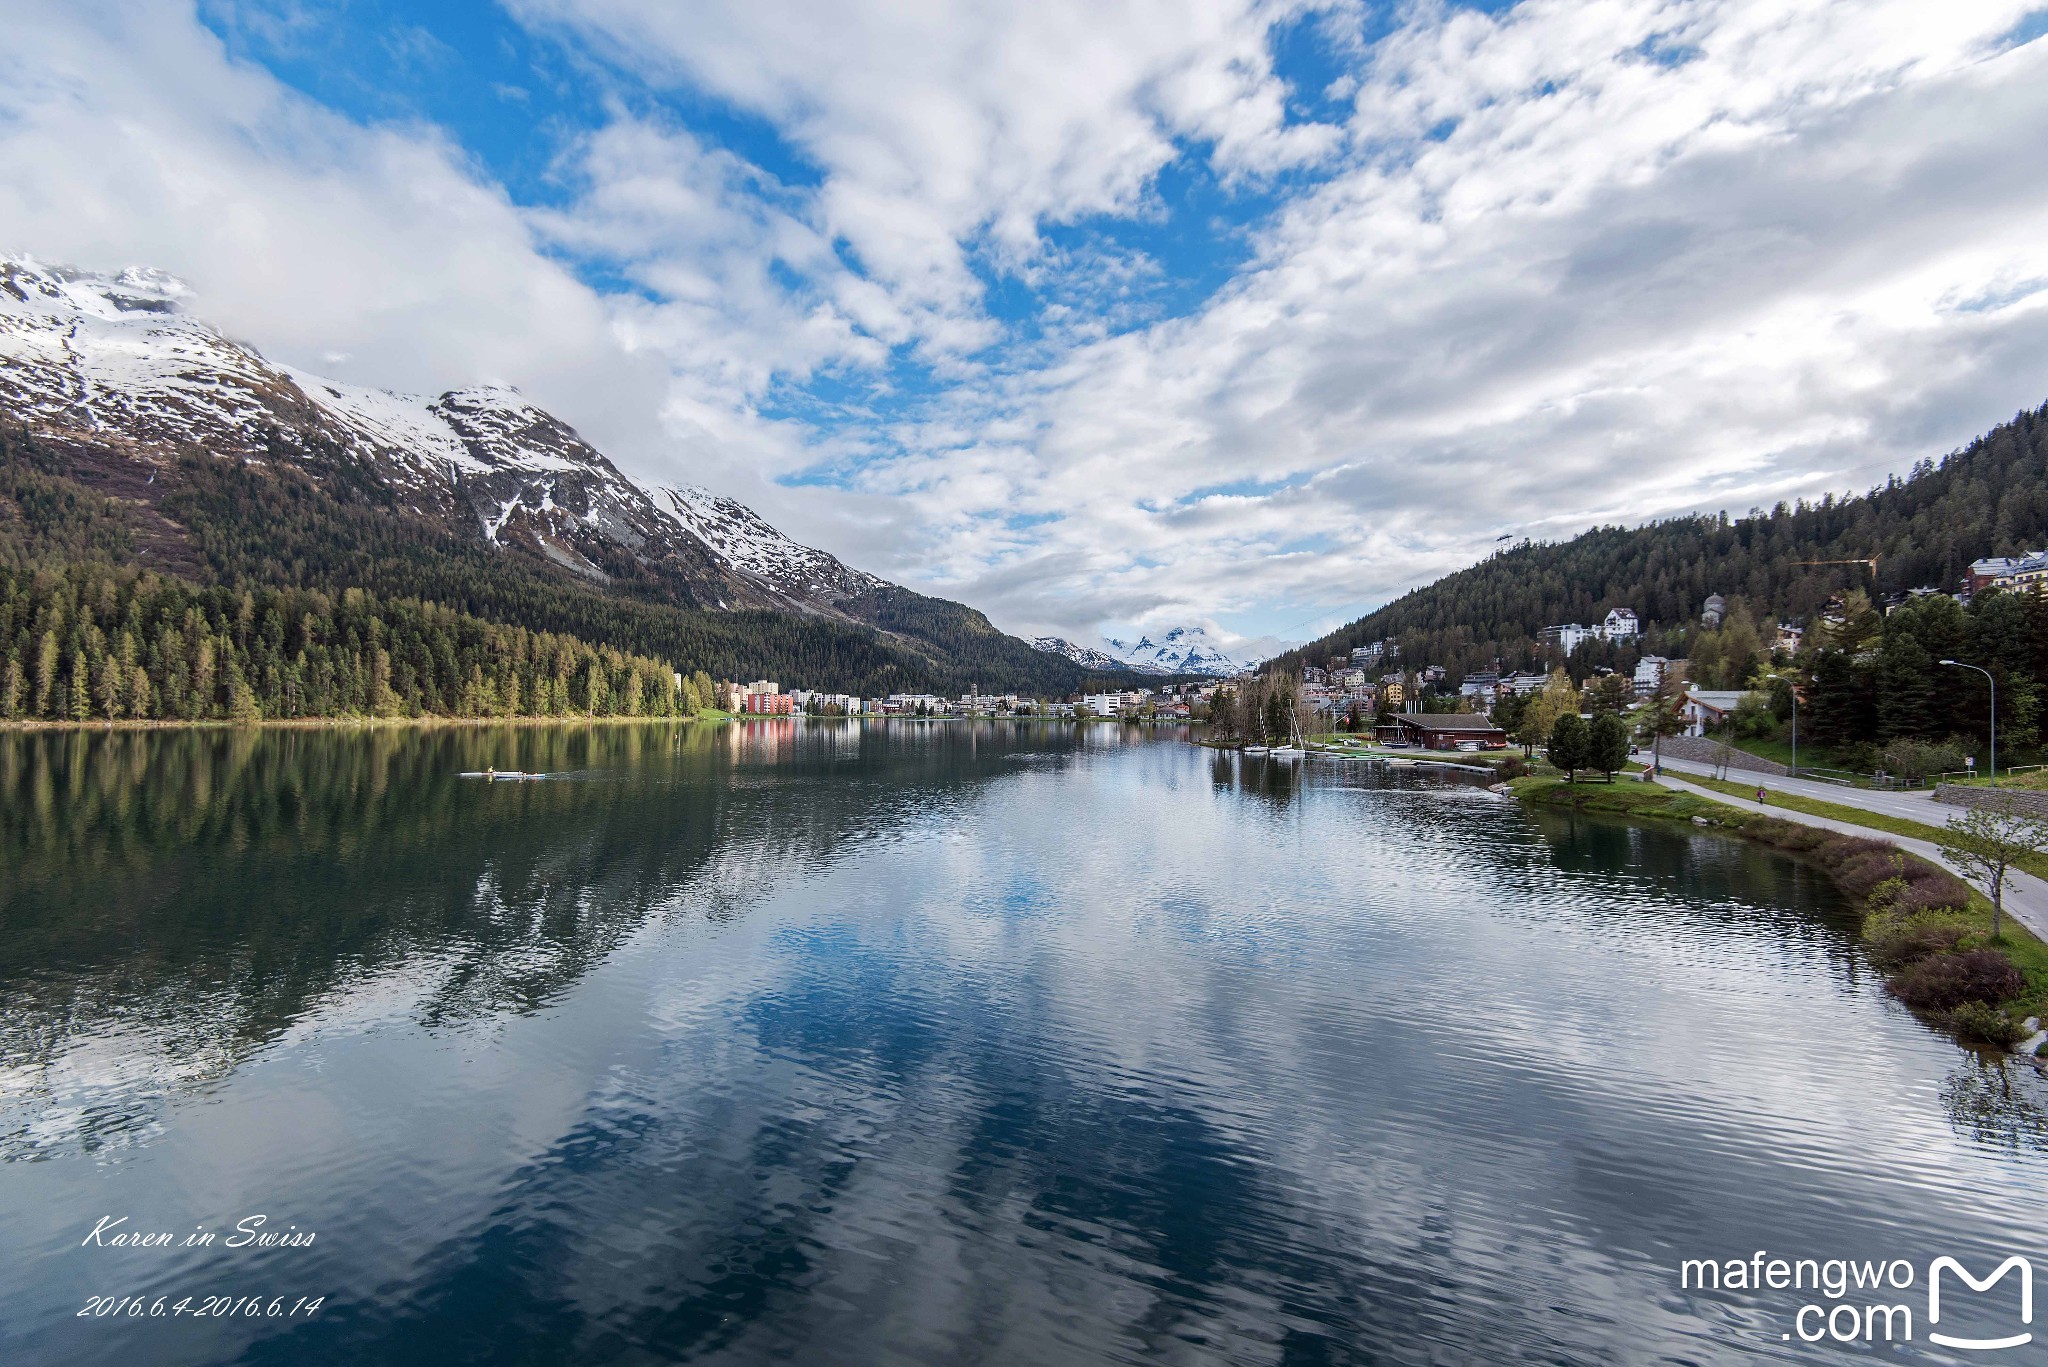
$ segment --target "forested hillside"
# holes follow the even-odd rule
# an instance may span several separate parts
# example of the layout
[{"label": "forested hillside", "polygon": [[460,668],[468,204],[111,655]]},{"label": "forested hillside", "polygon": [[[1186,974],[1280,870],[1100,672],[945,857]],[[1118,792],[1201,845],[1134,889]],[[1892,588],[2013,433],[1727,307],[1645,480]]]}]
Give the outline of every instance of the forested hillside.
[{"label": "forested hillside", "polygon": [[385,603],[357,588],[334,595],[308,590],[193,588],[174,578],[93,564],[62,569],[0,570],[0,720],[237,720],[345,716],[378,717],[687,716],[712,699],[712,681],[705,676],[678,682],[668,663],[559,636],[494,624],[417,599]]},{"label": "forested hillside", "polygon": [[[1695,623],[1706,596],[1717,592],[1761,618],[1809,621],[1835,593],[1855,588],[1883,598],[1919,587],[1954,588],[1975,558],[2040,548],[2048,539],[2048,406],[2021,415],[1938,462],[1931,459],[1863,495],[1760,510],[1741,517],[1688,517],[1633,528],[1599,528],[1562,543],[1523,544],[1410,593],[1281,659],[1285,668],[1389,637],[1400,640],[1405,664],[1444,663],[1456,674],[1494,666],[1519,667],[1539,664],[1535,636],[1545,625],[1598,621],[1612,607],[1632,607],[1653,630]],[[1799,561],[1874,559],[1876,576],[1860,565],[1802,566]]]},{"label": "forested hillside", "polygon": [[[978,612],[887,586],[871,605],[882,631],[840,617],[765,611],[723,612],[676,607],[673,586],[621,555],[607,584],[464,538],[395,506],[391,488],[336,451],[318,478],[301,463],[188,453],[171,465],[154,469],[101,450],[0,427],[0,563],[23,571],[19,583],[37,583],[30,571],[139,568],[236,596],[290,588],[337,599],[353,588],[401,615],[435,604],[476,627],[518,628],[579,649],[663,662],[663,674],[702,672],[722,678],[776,677],[788,683],[874,695],[893,691],[991,689],[1062,693],[1084,685],[1085,671],[998,631]],[[459,711],[442,675],[422,673],[404,708]],[[32,641],[0,641],[27,677],[34,676],[42,632]],[[223,674],[198,715],[222,715],[232,700]],[[283,715],[284,703],[250,680],[265,715]],[[63,716],[70,703],[62,698],[29,714]],[[361,710],[352,693],[342,708]]]}]

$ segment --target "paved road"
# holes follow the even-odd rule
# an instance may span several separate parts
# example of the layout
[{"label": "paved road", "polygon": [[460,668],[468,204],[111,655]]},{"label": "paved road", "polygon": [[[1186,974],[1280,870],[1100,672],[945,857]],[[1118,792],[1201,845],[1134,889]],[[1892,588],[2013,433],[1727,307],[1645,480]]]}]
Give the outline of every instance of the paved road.
[{"label": "paved road", "polygon": [[[1893,791],[1857,788],[1810,779],[1785,777],[1732,769],[1725,772],[1727,780],[1753,789],[1760,785],[1771,791],[1783,791],[1845,806],[1851,806],[1939,826],[1963,809],[1932,801],[1931,790]],[[1680,760],[1668,756],[1662,761],[1665,770],[1714,777],[1715,766],[1700,762]]]},{"label": "paved road", "polygon": [[[1663,786],[1746,809],[1760,810],[1784,820],[1843,833],[1879,838],[1961,875],[1932,842],[1767,804],[1760,806],[1752,800],[1737,799],[1676,778],[1668,773],[1657,781]],[[2044,941],[2048,941],[2048,882],[2016,869],[2008,872],[2003,906],[2006,913]],[[1831,801],[1842,790],[1823,784],[1806,784],[1823,789]],[[1798,780],[1766,779],[1768,785],[1804,782]],[[1928,803],[1937,812],[1959,810]],[[1872,797],[1897,797],[1902,795],[1875,793]],[[1665,763],[1666,770],[1675,767],[1668,758]],[[1744,774],[1744,781],[1758,776]]]}]

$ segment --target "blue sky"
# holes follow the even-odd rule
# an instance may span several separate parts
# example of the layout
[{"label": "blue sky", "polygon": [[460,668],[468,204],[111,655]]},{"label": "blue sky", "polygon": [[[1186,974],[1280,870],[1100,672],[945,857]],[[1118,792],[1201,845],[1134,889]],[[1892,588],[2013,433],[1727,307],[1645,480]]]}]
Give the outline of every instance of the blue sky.
[{"label": "blue sky", "polygon": [[1342,0],[1048,0],[1014,8],[906,0],[549,0],[403,5],[383,0],[205,0],[193,5],[27,0],[0,69],[0,246],[101,267],[147,261],[190,279],[202,311],[286,361],[354,381],[422,391],[484,380],[519,384],[643,476],[717,487],[860,566],[986,608],[1005,628],[1093,637],[1201,621],[1230,634],[1302,636],[1486,553],[1501,535],[1565,536],[1588,525],[1860,487],[2048,394],[2048,193],[2030,168],[2048,137],[2042,6],[2021,0],[1525,0],[1520,5]]}]

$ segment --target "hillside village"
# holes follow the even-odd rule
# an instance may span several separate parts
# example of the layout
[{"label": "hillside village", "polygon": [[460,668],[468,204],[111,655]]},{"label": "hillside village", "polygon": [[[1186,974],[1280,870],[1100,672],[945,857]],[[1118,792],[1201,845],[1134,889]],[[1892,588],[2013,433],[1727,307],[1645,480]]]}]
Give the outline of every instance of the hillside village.
[{"label": "hillside village", "polygon": [[[1686,740],[1707,740],[1730,767],[1785,773],[1803,737],[1809,768],[1839,767],[1912,782],[1990,761],[1994,720],[1991,684],[1997,688],[1996,730],[2007,761],[2038,744],[2038,710],[2048,679],[2048,551],[1977,558],[1953,588],[1922,587],[1877,599],[1861,586],[1842,589],[1807,623],[1774,616],[1766,606],[1710,593],[1691,622],[1647,624],[1630,606],[1612,607],[1597,623],[1560,623],[1541,629],[1526,667],[1454,673],[1443,664],[1408,658],[1400,639],[1382,638],[1300,668],[1301,703],[1331,729],[1378,732],[1436,748],[1545,744],[1549,725],[1567,709],[1589,718],[1606,712],[1629,716],[1641,737],[1699,756]],[[1458,715],[1474,721],[1417,725],[1409,718]]]},{"label": "hillside village", "polygon": [[1614,606],[1594,623],[1559,623],[1543,629],[1524,668],[1453,671],[1445,664],[1410,658],[1401,641],[1388,636],[1292,670],[1277,664],[1254,678],[1178,679],[1146,687],[1045,697],[974,690],[955,696],[908,692],[870,698],[761,681],[718,684],[718,705],[738,714],[876,717],[984,717],[1206,721],[1220,718],[1247,688],[1291,693],[1304,730],[1374,732],[1395,743],[1439,749],[1544,745],[1557,715],[1621,714],[1642,737],[1690,754],[1704,753],[1687,741],[1707,741],[1732,767],[1784,772],[1788,764],[1768,756],[1803,742],[1810,768],[1840,766],[1916,779],[1989,761],[1991,697],[1968,670],[1989,668],[2004,692],[1997,720],[2008,758],[2037,741],[2037,699],[2048,695],[2048,551],[1973,560],[1962,583],[1947,591],[1924,587],[1876,601],[1862,588],[1843,589],[1809,622],[1792,621],[1718,592],[1707,596],[1687,623],[1647,623],[1631,606]]}]

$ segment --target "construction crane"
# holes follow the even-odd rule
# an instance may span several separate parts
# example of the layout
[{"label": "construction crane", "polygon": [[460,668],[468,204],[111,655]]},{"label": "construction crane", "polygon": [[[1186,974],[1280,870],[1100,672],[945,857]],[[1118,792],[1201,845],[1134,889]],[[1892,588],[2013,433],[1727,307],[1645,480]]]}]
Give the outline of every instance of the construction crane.
[{"label": "construction crane", "polygon": [[1865,559],[1814,560],[1790,563],[1795,567],[1807,566],[1854,565],[1866,565],[1875,579],[1878,573],[1879,557],[1875,556]]}]

